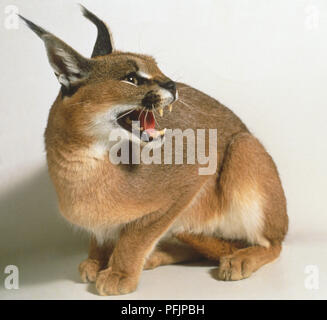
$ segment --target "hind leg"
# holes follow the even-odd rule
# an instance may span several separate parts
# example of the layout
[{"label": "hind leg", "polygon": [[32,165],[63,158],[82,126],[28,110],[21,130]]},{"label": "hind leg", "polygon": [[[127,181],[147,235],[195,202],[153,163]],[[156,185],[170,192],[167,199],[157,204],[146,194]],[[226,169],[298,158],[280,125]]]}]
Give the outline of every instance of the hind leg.
[{"label": "hind leg", "polygon": [[219,267],[215,273],[216,277],[221,280],[240,280],[248,277],[255,271],[265,264],[273,261],[279,256],[281,249],[281,243],[272,244],[267,248],[260,246],[250,246],[242,241],[230,241],[219,239],[213,236],[197,235],[186,233],[176,235],[178,239],[190,245],[209,259],[219,261]]},{"label": "hind leg", "polygon": [[[288,218],[286,212],[286,201],[276,167],[272,159],[257,139],[248,133],[242,133],[235,136],[227,149],[217,183],[218,214],[208,223],[216,223],[217,227],[216,231],[222,239],[205,234],[197,236],[191,234],[179,236],[179,239],[186,242],[207,257],[216,259],[220,261],[217,277],[223,280],[239,280],[247,277],[263,265],[272,261],[280,255],[281,245],[288,228]],[[244,242],[243,243],[227,240],[234,239]]]},{"label": "hind leg", "polygon": [[203,255],[202,255],[193,248],[178,241],[170,240],[171,241],[166,241],[159,244],[151,254],[145,263],[144,268],[146,270],[153,269],[159,266],[164,265],[175,264],[185,262],[197,261],[203,259]]},{"label": "hind leg", "polygon": [[234,138],[228,150],[219,181],[219,191],[222,204],[221,213],[226,220],[240,226],[234,230],[232,224],[221,225],[226,228],[222,232],[229,236],[233,230],[233,238],[238,237],[247,241],[248,247],[237,250],[231,254],[224,256],[220,259],[220,264],[217,275],[220,280],[238,280],[249,277],[252,273],[264,265],[276,259],[281,251],[281,244],[288,229],[288,218],[286,212],[286,201],[276,166],[268,153],[256,138],[249,134],[240,134]]},{"label": "hind leg", "polygon": [[217,238],[218,237],[203,235],[205,234],[193,234],[185,232],[183,233],[175,234],[176,238],[192,247],[202,255],[210,260],[219,261],[222,256],[230,255],[240,249],[246,247],[246,243],[242,241],[229,241]]},{"label": "hind leg", "polygon": [[188,233],[184,232],[173,235],[178,241],[163,242],[151,253],[144,266],[144,270],[152,269],[162,265],[174,264],[184,262],[188,262],[200,260],[206,258],[215,261],[219,261],[220,257],[231,254],[237,250],[245,247],[245,243],[241,241],[227,241],[213,237]]},{"label": "hind leg", "polygon": [[248,277],[262,266],[276,259],[279,255],[281,251],[281,243],[271,245],[269,248],[258,246],[253,246],[239,250],[230,255],[225,256],[220,259],[220,264],[217,270],[216,275],[219,280],[223,280],[227,281],[232,280],[240,280]]}]

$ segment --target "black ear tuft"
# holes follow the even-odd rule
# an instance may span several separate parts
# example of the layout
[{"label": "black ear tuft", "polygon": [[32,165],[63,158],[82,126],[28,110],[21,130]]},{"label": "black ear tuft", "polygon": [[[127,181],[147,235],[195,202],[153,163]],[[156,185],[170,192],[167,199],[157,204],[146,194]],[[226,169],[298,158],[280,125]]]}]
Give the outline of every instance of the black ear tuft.
[{"label": "black ear tuft", "polygon": [[33,31],[41,38],[42,38],[42,36],[48,33],[46,30],[38,26],[29,20],[22,16],[23,15],[18,14],[19,17],[26,23],[29,28]]},{"label": "black ear tuft", "polygon": [[110,32],[105,23],[101,20],[95,15],[87,9],[84,6],[80,5],[82,10],[83,15],[89,20],[97,27],[98,33],[95,45],[92,53],[92,57],[101,56],[109,54],[113,51],[113,48],[111,36]]}]

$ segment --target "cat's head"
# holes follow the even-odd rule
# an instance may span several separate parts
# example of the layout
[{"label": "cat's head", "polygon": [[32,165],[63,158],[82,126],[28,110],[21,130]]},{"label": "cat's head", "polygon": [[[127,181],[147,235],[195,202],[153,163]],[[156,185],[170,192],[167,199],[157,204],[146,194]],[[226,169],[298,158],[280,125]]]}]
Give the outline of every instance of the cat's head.
[{"label": "cat's head", "polygon": [[96,25],[98,34],[91,58],[84,57],[54,35],[21,16],[26,23],[43,41],[46,48],[49,61],[61,86],[61,92],[55,104],[56,111],[50,116],[54,126],[76,134],[89,134],[97,139],[105,139],[112,129],[125,130],[131,137],[132,127],[132,121],[139,121],[141,132],[146,134],[150,140],[163,134],[162,128],[156,128],[155,117],[163,114],[165,108],[171,109],[171,105],[177,98],[176,84],[161,72],[153,58],[146,55],[124,52],[114,50],[110,32],[104,23],[86,8],[82,7],[83,15]]}]

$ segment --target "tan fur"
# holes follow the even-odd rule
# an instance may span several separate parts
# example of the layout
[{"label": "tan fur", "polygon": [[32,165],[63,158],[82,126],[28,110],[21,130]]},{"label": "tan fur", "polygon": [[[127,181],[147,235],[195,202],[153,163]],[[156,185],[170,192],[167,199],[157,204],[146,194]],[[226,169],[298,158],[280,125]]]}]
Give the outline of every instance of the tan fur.
[{"label": "tan fur", "polygon": [[[113,124],[106,116],[113,117],[113,110],[131,105],[140,105],[145,95],[150,91],[160,92],[158,83],[170,80],[158,68],[153,58],[148,56],[116,51],[110,54],[89,59],[83,58],[57,39],[46,36],[32,25],[43,36],[52,64],[63,58],[69,62],[69,77],[57,76],[63,85],[78,84],[78,90],[69,95],[61,91],[51,109],[45,134],[45,139],[49,172],[57,192],[60,211],[67,220],[92,233],[89,257],[78,267],[83,281],[95,281],[100,295],[125,294],[136,289],[142,268],[150,269],[160,265],[197,259],[201,256],[220,261],[217,278],[224,280],[235,280],[247,277],[262,265],[271,261],[279,255],[288,224],[285,198],[277,170],[273,161],[260,143],[233,112],[212,98],[197,90],[181,83],[177,83],[178,98],[173,104],[173,113],[165,112],[163,118],[157,117],[159,128],[184,129],[218,129],[218,166],[214,175],[198,175],[198,169],[203,165],[186,163],[186,151],[184,147],[184,164],[178,165],[161,164],[115,165],[109,161],[109,147],[106,140]],[[127,74],[134,71],[147,75],[151,80],[145,85],[135,86],[120,80]],[[86,68],[80,79],[75,74],[79,66]],[[53,48],[56,41],[60,47],[60,57]],[[161,99],[156,106],[167,107],[165,100]],[[171,243],[172,239],[179,239],[178,244]]]},{"label": "tan fur", "polygon": [[[79,120],[81,111],[76,113],[76,118],[69,118],[71,125],[63,124],[54,135],[52,132],[53,120],[50,115],[46,136],[48,157],[49,171],[57,190],[61,212],[71,222],[91,231],[105,227],[109,228],[121,224],[125,226],[109,262],[109,267],[99,272],[97,280],[97,288],[100,294],[122,294],[135,290],[139,276],[146,258],[162,235],[170,228],[176,232],[187,232],[220,236],[219,223],[226,215],[231,214],[231,207],[235,207],[242,216],[242,205],[246,208],[249,201],[258,199],[262,215],[259,229],[261,233],[254,237],[246,238],[244,230],[239,235],[240,239],[254,245],[262,243],[266,248],[272,240],[282,241],[287,229],[287,219],[285,205],[285,200],[276,169],[271,159],[257,140],[252,137],[241,122],[226,108],[196,90],[180,84],[180,99],[190,105],[198,105],[197,100],[201,100],[203,109],[189,108],[178,101],[174,103],[174,112],[170,114],[166,113],[160,122],[168,123],[169,127],[194,128],[194,123],[199,123],[199,127],[218,128],[220,140],[219,147],[219,176],[198,176],[197,165],[138,165],[137,172],[131,171],[123,165],[117,167],[109,162],[107,155],[101,157],[90,157],[89,149],[94,143],[93,137],[78,134],[73,141],[66,141],[61,132],[69,131],[88,122]],[[152,268],[161,264],[174,263],[194,258],[176,254],[172,257],[161,251],[155,251],[144,268]],[[85,272],[92,273],[86,277],[94,282],[95,275],[101,268],[88,271],[82,266],[81,277],[85,280]],[[148,216],[154,216],[156,224],[147,224]],[[245,275],[249,274],[257,268],[258,261]],[[238,238],[238,233],[233,233],[229,239],[234,240]],[[53,108],[60,108],[59,97]],[[87,92],[88,100],[92,100],[92,92]],[[230,279],[242,278],[239,273]],[[247,209],[243,214],[252,215]],[[211,255],[200,250],[206,257]],[[74,99],[83,94],[82,90]],[[85,116],[94,115],[92,111]],[[106,92],[100,91],[105,98]],[[208,244],[208,252],[212,251]]]}]

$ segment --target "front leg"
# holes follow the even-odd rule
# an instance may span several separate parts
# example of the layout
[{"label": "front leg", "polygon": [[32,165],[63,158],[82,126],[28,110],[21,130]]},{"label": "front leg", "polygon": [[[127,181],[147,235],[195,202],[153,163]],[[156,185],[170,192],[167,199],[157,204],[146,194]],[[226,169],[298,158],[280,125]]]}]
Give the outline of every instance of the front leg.
[{"label": "front leg", "polygon": [[96,287],[100,295],[113,295],[126,294],[135,290],[138,284],[139,279],[145,260],[158,240],[167,230],[173,222],[179,211],[175,209],[171,209],[167,212],[155,212],[130,223],[121,231],[120,237],[111,257],[108,264],[108,268],[101,271],[98,275],[96,281]]},{"label": "front leg", "polygon": [[91,236],[90,243],[88,258],[82,262],[79,266],[79,270],[81,278],[83,282],[95,282],[97,275],[99,271],[105,268],[109,258],[113,250],[113,244],[107,242],[101,245],[98,244],[94,236]]}]

